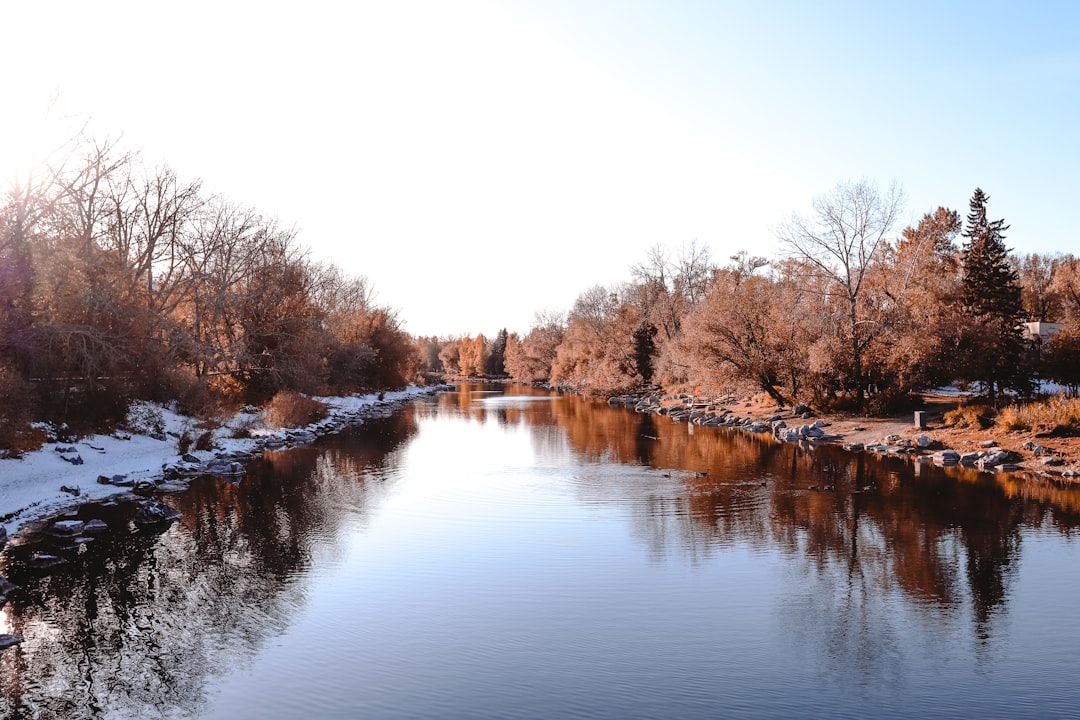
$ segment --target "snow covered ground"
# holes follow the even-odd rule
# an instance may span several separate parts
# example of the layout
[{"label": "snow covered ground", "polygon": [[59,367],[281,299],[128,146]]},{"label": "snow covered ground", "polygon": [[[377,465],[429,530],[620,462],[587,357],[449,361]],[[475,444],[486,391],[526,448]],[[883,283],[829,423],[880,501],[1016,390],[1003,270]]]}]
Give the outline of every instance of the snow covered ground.
[{"label": "snow covered ground", "polygon": [[[112,435],[94,435],[69,443],[48,442],[41,449],[17,459],[0,458],[0,525],[11,534],[24,522],[45,516],[80,502],[100,499],[130,491],[130,487],[98,483],[98,476],[125,476],[129,481],[152,480],[161,477],[164,465],[179,461],[178,437],[186,430],[193,438],[203,431],[194,428],[198,421],[157,405],[137,404],[129,415],[145,432],[126,431]],[[222,427],[214,430],[214,441],[217,451],[188,451],[204,461],[212,459],[217,452],[253,451],[261,438],[281,433],[281,428],[267,427],[259,414],[240,413],[233,417]],[[316,398],[330,406],[332,418],[389,403],[397,402],[432,392],[433,388],[410,387],[402,391],[385,393],[381,401],[377,395]],[[232,438],[234,428],[245,427],[250,432],[251,438]],[[149,425],[157,425],[165,432],[156,439],[149,434]]]}]

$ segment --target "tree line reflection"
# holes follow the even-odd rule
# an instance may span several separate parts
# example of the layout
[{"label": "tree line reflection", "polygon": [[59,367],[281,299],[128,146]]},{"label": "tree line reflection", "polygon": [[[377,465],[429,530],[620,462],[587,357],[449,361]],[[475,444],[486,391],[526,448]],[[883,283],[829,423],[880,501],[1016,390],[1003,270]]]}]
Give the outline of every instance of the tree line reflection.
[{"label": "tree line reflection", "polygon": [[108,522],[112,531],[71,556],[71,562],[45,575],[29,569],[27,559],[49,541],[8,547],[0,561],[0,572],[26,589],[0,609],[0,632],[23,634],[28,642],[0,653],[0,716],[14,718],[78,718],[198,715],[205,708],[207,680],[240,665],[271,637],[284,631],[305,601],[306,573],[342,553],[341,535],[369,521],[392,488],[390,468],[423,419],[444,412],[527,431],[538,459],[554,461],[574,452],[584,464],[621,463],[648,471],[651,484],[623,485],[609,473],[582,471],[576,491],[589,502],[612,503],[633,492],[648,495],[631,504],[634,535],[660,561],[678,548],[700,561],[733,544],[784,554],[809,590],[802,599],[787,598],[792,633],[804,635],[842,668],[856,664],[872,678],[895,672],[885,648],[894,629],[880,605],[883,597],[902,596],[940,616],[958,618],[969,607],[977,642],[990,642],[1006,605],[1025,529],[1038,528],[1072,536],[1080,524],[1080,490],[1032,480],[911,464],[902,460],[848,454],[830,446],[809,450],[733,431],[689,426],[576,397],[552,397],[544,391],[509,385],[505,395],[477,395],[473,387],[465,386],[317,446],[267,454],[240,484],[209,479],[170,499],[184,517],[160,536],[130,531],[130,504],[83,510]]},{"label": "tree line reflection", "polygon": [[188,492],[168,498],[184,514],[181,520],[160,534],[132,531],[133,504],[83,507],[83,517],[102,517],[111,531],[80,550],[68,553],[69,562],[44,574],[28,567],[28,559],[40,551],[54,551],[47,536],[6,549],[0,571],[24,589],[0,610],[2,631],[25,636],[25,643],[0,654],[0,716],[7,718],[126,718],[199,716],[205,707],[207,679],[242,665],[269,638],[284,631],[305,601],[304,573],[341,550],[338,536],[352,519],[361,522],[373,512],[387,490],[386,461],[417,429],[412,415],[403,413],[367,424],[361,431],[313,446],[265,455],[239,484],[213,478],[195,482]]},{"label": "tree line reflection", "polygon": [[[536,436],[535,450],[542,456],[551,442],[551,426],[585,457],[646,466],[670,473],[685,485],[685,514],[657,502],[639,504],[641,535],[655,553],[675,522],[684,547],[696,556],[708,545],[716,547],[738,543],[757,548],[777,547],[796,560],[827,596],[844,587],[844,595],[815,604],[818,619],[840,612],[834,622],[848,629],[820,639],[841,656],[866,656],[859,643],[877,647],[887,642],[881,614],[875,614],[877,626],[871,629],[862,615],[879,597],[897,592],[938,613],[959,613],[969,605],[977,643],[988,643],[994,635],[994,621],[1004,613],[1025,529],[1051,530],[1070,537],[1080,526],[1080,488],[1013,474],[990,475],[966,468],[943,468],[902,459],[847,453],[833,445],[810,449],[728,429],[696,427],[578,397],[563,397],[555,402],[504,403],[493,409],[467,401],[470,388],[464,388],[447,401],[481,421],[528,426]],[[506,394],[527,396],[546,392],[521,386],[507,388]]]}]

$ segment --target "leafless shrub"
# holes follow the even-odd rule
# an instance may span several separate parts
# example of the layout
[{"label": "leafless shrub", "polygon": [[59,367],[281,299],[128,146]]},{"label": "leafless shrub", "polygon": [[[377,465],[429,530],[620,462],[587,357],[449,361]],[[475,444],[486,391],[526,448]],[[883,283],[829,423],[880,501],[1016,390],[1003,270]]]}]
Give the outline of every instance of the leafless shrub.
[{"label": "leafless shrub", "polygon": [[295,392],[289,391],[284,391],[276,394],[264,410],[264,414],[267,424],[274,427],[295,427],[305,425],[322,420],[327,416],[327,405]]}]

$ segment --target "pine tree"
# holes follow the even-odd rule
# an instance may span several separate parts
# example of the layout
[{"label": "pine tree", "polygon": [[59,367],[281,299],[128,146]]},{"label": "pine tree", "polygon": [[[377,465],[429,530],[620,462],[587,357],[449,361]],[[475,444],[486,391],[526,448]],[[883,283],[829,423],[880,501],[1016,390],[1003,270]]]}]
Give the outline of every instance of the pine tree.
[{"label": "pine tree", "polygon": [[1022,318],[1022,297],[1016,271],[1009,262],[1008,251],[1004,244],[1004,231],[1008,229],[1003,220],[988,220],[986,207],[989,197],[977,187],[970,202],[970,209],[962,235],[966,238],[963,249],[963,277],[961,303],[963,314],[971,320],[968,336],[963,344],[965,351],[964,378],[981,382],[986,386],[992,400],[996,400],[997,392],[1005,388],[1021,388],[1023,381],[1021,370],[1022,338],[1019,326]]}]

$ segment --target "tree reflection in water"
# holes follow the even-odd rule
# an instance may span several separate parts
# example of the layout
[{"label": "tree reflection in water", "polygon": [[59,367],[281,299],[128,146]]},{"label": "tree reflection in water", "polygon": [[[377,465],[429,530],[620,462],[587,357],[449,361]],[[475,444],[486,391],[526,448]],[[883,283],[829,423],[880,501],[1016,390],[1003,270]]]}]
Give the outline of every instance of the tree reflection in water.
[{"label": "tree reflection in water", "polygon": [[313,564],[339,552],[337,536],[346,520],[365,517],[386,493],[382,468],[395,449],[417,431],[411,414],[370,422],[363,433],[305,448],[267,454],[238,485],[213,478],[195,482],[189,492],[168,498],[184,517],[159,535],[132,529],[133,505],[83,507],[83,517],[102,517],[111,531],[71,556],[71,562],[44,576],[28,568],[25,561],[35,552],[51,548],[47,538],[8,548],[0,571],[26,590],[4,607],[7,631],[27,637],[26,643],[0,654],[0,716],[7,718],[138,718],[201,714],[208,677],[241,667],[257,648],[284,629],[305,601],[303,576]]},{"label": "tree reflection in water", "polygon": [[[576,451],[592,459],[642,465],[668,471],[686,487],[684,491],[634,504],[637,533],[653,555],[663,556],[678,548],[698,559],[736,543],[758,549],[779,547],[802,564],[803,587],[815,589],[787,600],[782,613],[791,632],[812,639],[810,656],[822,648],[838,668],[858,667],[868,681],[899,676],[892,605],[884,601],[899,594],[909,598],[933,617],[927,628],[953,623],[966,603],[971,607],[975,643],[983,647],[994,639],[994,621],[1005,614],[1010,576],[1019,552],[1022,527],[1048,526],[1069,535],[1080,525],[1080,489],[1009,475],[994,476],[968,469],[915,465],[904,459],[849,454],[834,446],[807,449],[735,430],[690,426],[580,398],[566,398],[557,403],[525,403],[502,410],[498,421],[513,424],[527,420],[536,435],[537,452],[542,456],[552,444],[552,424]],[[610,487],[585,491],[592,497],[618,494],[627,490],[600,473],[596,476]],[[673,510],[670,503],[686,503],[686,512]],[[927,644],[934,644],[935,631],[926,630]]]},{"label": "tree reflection in water", "polygon": [[763,556],[780,553],[794,579],[774,602],[776,621],[811,663],[828,659],[821,673],[857,673],[857,683],[902,682],[907,659],[897,634],[916,635],[932,658],[970,613],[975,644],[990,650],[1005,612],[1024,529],[1038,527],[1069,535],[1080,525],[1080,491],[1043,482],[908,464],[905,460],[848,454],[830,446],[811,451],[730,430],[694,427],[576,397],[553,397],[545,391],[510,385],[505,395],[479,395],[467,386],[319,445],[266,455],[240,484],[211,479],[195,483],[188,493],[169,498],[184,518],[158,536],[131,529],[132,506],[86,508],[83,515],[103,517],[112,529],[48,575],[33,573],[25,562],[46,540],[8,547],[0,571],[26,589],[0,610],[0,632],[22,634],[28,641],[0,654],[0,714],[14,719],[200,715],[209,678],[243,665],[303,608],[310,569],[337,562],[343,532],[368,522],[392,488],[385,471],[425,419],[444,412],[513,429],[526,428],[538,463],[577,463],[567,483],[578,502],[627,512],[632,535],[658,564],[680,555],[697,567],[735,546]]}]

